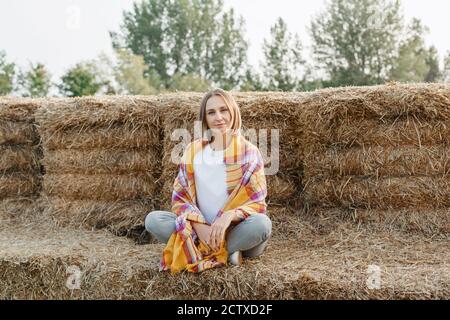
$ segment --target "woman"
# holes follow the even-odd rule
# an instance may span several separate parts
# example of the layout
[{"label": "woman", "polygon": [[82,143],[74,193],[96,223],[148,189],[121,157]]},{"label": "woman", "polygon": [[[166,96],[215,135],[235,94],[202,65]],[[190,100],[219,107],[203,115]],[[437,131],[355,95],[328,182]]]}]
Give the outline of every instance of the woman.
[{"label": "woman", "polygon": [[257,257],[263,253],[271,233],[271,220],[267,217],[265,197],[267,193],[263,159],[257,147],[246,140],[241,134],[241,117],[239,108],[232,95],[221,89],[215,89],[205,94],[200,107],[200,119],[202,123],[203,138],[195,140],[186,147],[181,161],[172,196],[172,212],[156,211],[149,213],[145,220],[145,227],[156,239],[167,244],[164,250],[159,270],[171,270],[172,274],[184,270],[192,272],[200,272],[207,269],[230,263],[240,265],[242,261],[242,255],[249,257]]}]

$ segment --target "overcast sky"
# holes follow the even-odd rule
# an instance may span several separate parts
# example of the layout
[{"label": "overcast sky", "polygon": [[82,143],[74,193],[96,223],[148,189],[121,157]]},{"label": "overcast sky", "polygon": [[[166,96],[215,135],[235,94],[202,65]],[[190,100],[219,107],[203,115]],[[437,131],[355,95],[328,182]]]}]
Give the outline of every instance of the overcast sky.
[{"label": "overcast sky", "polygon": [[[55,81],[65,70],[81,60],[96,58],[100,52],[112,53],[111,44],[108,31],[119,29],[123,10],[129,10],[132,6],[133,0],[0,0],[0,50],[5,50],[9,59],[24,67],[30,62],[41,62],[47,65],[53,75]],[[270,28],[279,16],[286,21],[290,31],[299,33],[304,44],[309,45],[309,37],[306,28],[310,21],[324,6],[326,0],[224,0],[226,8],[233,7],[238,14],[243,16],[246,22],[246,37],[250,41],[249,62],[257,68],[262,57],[261,46],[263,38],[270,36]],[[431,29],[426,42],[437,46],[441,58],[450,48],[450,19],[448,14],[450,10],[450,0],[402,0],[404,16],[409,20],[413,17],[418,17]]]}]

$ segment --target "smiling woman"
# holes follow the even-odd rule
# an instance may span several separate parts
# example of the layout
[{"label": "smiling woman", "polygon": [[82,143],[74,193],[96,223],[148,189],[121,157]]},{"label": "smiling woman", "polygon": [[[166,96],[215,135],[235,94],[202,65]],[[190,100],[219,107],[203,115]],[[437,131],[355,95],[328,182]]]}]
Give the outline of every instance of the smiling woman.
[{"label": "smiling woman", "polygon": [[172,212],[156,211],[149,213],[145,222],[146,229],[162,242],[167,243],[161,263],[160,270],[170,270],[174,273],[184,270],[192,272],[200,272],[207,269],[230,263],[238,266],[242,261],[242,256],[257,257],[263,253],[271,233],[271,222],[266,213],[266,199],[267,191],[263,159],[258,149],[241,135],[241,117],[239,108],[232,95],[221,89],[215,89],[205,94],[200,107],[200,119],[202,123],[203,138],[195,140],[186,147],[174,185],[172,197]]}]

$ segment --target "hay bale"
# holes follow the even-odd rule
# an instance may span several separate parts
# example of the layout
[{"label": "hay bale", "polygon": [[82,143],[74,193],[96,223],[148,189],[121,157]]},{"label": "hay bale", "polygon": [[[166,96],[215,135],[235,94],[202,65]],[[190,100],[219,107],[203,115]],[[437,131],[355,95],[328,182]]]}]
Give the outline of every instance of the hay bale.
[{"label": "hay bale", "polygon": [[48,150],[42,162],[46,168],[46,172],[52,174],[76,173],[83,174],[118,174],[143,173],[149,172],[155,174],[161,169],[159,161],[155,161],[158,155],[159,149],[154,147],[151,149],[139,149],[135,150],[123,149],[104,149],[82,150],[63,149],[55,150]]},{"label": "hay bale", "polygon": [[405,119],[391,122],[381,119],[379,121],[367,120],[357,121],[349,120],[336,127],[327,126],[318,121],[310,126],[316,126],[303,137],[304,143],[305,153],[316,151],[323,151],[329,148],[337,148],[339,149],[374,146],[394,147],[415,146],[419,147],[424,146],[450,145],[450,125],[448,122],[436,121],[424,121],[409,117]]},{"label": "hay bale", "polygon": [[331,177],[362,176],[375,178],[384,177],[428,175],[445,175],[450,173],[450,149],[445,146],[426,146],[418,147],[414,146],[394,147],[369,146],[362,148],[357,147],[345,149],[334,148],[330,148],[324,152],[321,151],[312,153],[306,156],[304,162],[305,168],[304,175],[305,179],[316,177],[318,178]]},{"label": "hay bale", "polygon": [[38,107],[41,100],[39,99],[35,99],[15,97],[8,97],[4,96],[0,98],[0,120],[15,122],[27,122],[30,124],[34,124],[34,112]]},{"label": "hay bale", "polygon": [[43,181],[43,188],[42,193],[49,196],[55,196],[62,197],[66,199],[77,200],[96,200],[111,201],[140,199],[148,197],[153,197],[157,190],[155,184],[155,178],[149,173],[136,175],[126,174],[119,175],[117,174],[97,174],[93,175],[77,174],[46,174]]},{"label": "hay bale", "polygon": [[[261,136],[262,132],[261,129],[267,130],[268,151],[270,156],[272,142],[271,139],[271,130],[279,130],[279,151],[277,155],[279,157],[280,173],[293,172],[299,170],[302,166],[303,155],[299,147],[302,143],[301,138],[301,132],[302,128],[298,126],[297,120],[298,114],[301,109],[301,102],[305,94],[295,93],[285,93],[275,95],[269,94],[255,97],[250,94],[247,96],[237,99],[238,104],[240,105],[244,130],[253,129]],[[252,140],[251,137],[246,137],[253,143],[261,149],[260,140]],[[263,151],[262,153],[267,167],[268,162]]]},{"label": "hay bale", "polygon": [[41,132],[45,131],[54,132],[84,128],[88,127],[95,128],[101,127],[106,128],[119,124],[122,127],[128,130],[147,129],[154,132],[156,138],[160,119],[159,114],[154,102],[151,97],[133,96],[104,96],[100,97],[85,97],[65,99],[57,98],[51,98],[45,99],[44,103],[36,112],[36,121]]},{"label": "hay bale", "polygon": [[407,86],[383,86],[363,88],[344,88],[317,92],[305,100],[300,120],[304,125],[303,137],[305,153],[304,172],[304,195],[307,208],[312,207],[315,212],[322,211],[321,215],[331,218],[337,216],[339,221],[351,219],[358,224],[364,223],[377,230],[390,231],[393,225],[407,232],[418,231],[429,236],[445,233],[449,220],[447,209],[450,203],[448,151],[450,129],[449,116],[449,86],[429,85]]},{"label": "hay bale", "polygon": [[41,128],[40,131],[43,145],[46,150],[58,150],[62,149],[83,150],[106,149],[148,149],[160,145],[159,135],[157,139],[155,132],[149,129],[143,128],[130,130],[120,127],[115,126],[109,127],[87,128],[54,132],[45,130]]},{"label": "hay bale", "polygon": [[85,227],[96,229],[107,228],[114,233],[117,234],[143,225],[146,215],[157,208],[151,198],[132,200],[106,201],[92,200],[68,200],[64,198],[56,197],[48,197],[44,196],[38,201],[43,208],[43,216],[52,218],[58,226]]},{"label": "hay bale", "polygon": [[[160,244],[137,246],[129,239],[115,237],[104,231],[88,231],[70,228],[55,228],[54,224],[41,221],[19,225],[0,225],[0,289],[0,299],[219,299],[446,299],[450,296],[449,251],[449,241],[443,240],[423,241],[423,237],[393,232],[389,234],[356,227],[343,223],[335,225],[332,231],[326,234],[321,234],[314,230],[314,226],[281,214],[273,214],[280,219],[274,223],[275,232],[264,255],[256,259],[246,259],[243,266],[213,269],[199,275],[184,273],[175,276],[158,272],[158,264],[164,246]],[[379,265],[381,273],[381,285],[379,289],[369,290],[367,285],[369,265]],[[80,272],[80,289],[70,290],[65,286],[70,275],[69,266],[76,266]],[[300,229],[302,237],[286,240],[285,235]],[[288,221],[287,228],[277,224]],[[281,266],[273,273],[273,265]]]},{"label": "hay bale", "polygon": [[4,220],[19,219],[21,218],[26,219],[26,217],[35,216],[41,213],[41,208],[37,204],[37,196],[23,197],[18,196],[11,198],[0,199],[0,220]]},{"label": "hay bale", "polygon": [[376,117],[379,118],[394,118],[414,115],[419,118],[430,120],[442,120],[446,121],[450,120],[450,86],[446,84],[409,84],[407,85],[393,84],[382,86],[377,86],[364,97],[366,102],[374,109],[378,107]]},{"label": "hay bale", "polygon": [[[373,217],[390,216],[392,212],[403,212],[399,215],[411,217],[405,225],[411,226],[414,222],[419,229],[425,229],[429,218],[442,224],[448,219],[448,214],[440,210],[448,207],[450,202],[448,150],[450,133],[450,85],[428,84],[406,85],[391,84],[382,86],[330,89],[317,91],[304,99],[298,122],[303,126],[302,136],[305,159],[303,170],[305,207],[327,208],[329,215],[334,209],[359,210],[375,210],[379,214],[366,215],[376,223]],[[424,213],[420,220],[416,218],[417,214],[408,214],[413,208]]]},{"label": "hay bale", "polygon": [[0,175],[0,199],[16,197],[30,196],[39,192],[40,188],[40,179],[34,174],[25,173],[17,172],[12,173]]},{"label": "hay bale", "polygon": [[[294,213],[286,214],[289,218],[291,225],[294,218],[308,225],[302,227],[313,230],[318,233],[324,235],[331,233],[340,225],[348,225],[348,227],[361,228],[367,229],[375,232],[388,233],[398,233],[423,237],[429,239],[446,239],[450,231],[450,208],[432,209],[411,208],[401,209],[358,209],[326,208],[314,207],[307,211],[300,210]],[[272,220],[278,220],[278,216],[272,216]],[[288,228],[288,223],[284,223],[284,228]],[[302,236],[300,231],[296,237]]]},{"label": "hay bale", "polygon": [[266,176],[267,186],[267,190],[268,194],[266,199],[266,203],[275,205],[278,204],[283,204],[287,206],[297,204],[300,200],[300,193],[302,189],[300,184],[296,177],[289,176],[281,174]]},{"label": "hay bale", "polygon": [[37,135],[34,128],[32,124],[24,122],[16,122],[0,120],[0,145],[5,144],[26,144],[31,145],[37,143]]},{"label": "hay bale", "polygon": [[305,108],[302,115],[311,120],[319,120],[330,125],[338,123],[342,120],[351,119],[354,121],[365,119],[395,119],[413,116],[419,119],[428,120],[435,120],[446,121],[450,120],[450,86],[445,84],[390,84],[368,87],[349,87],[320,90],[306,96],[303,101]]},{"label": "hay bale", "polygon": [[0,145],[0,174],[16,171],[25,172],[38,172],[40,168],[40,162],[41,152],[39,146],[19,145]]},{"label": "hay bale", "polygon": [[[271,139],[270,130],[276,129],[280,130],[279,145],[280,166],[283,170],[295,170],[301,167],[301,159],[296,154],[299,150],[298,146],[301,142],[298,134],[300,129],[297,124],[295,115],[299,109],[300,94],[279,94],[272,96],[269,94],[260,94],[256,95],[250,93],[244,94],[235,94],[236,101],[240,107],[243,125],[242,132],[246,138],[259,147],[261,141],[262,129],[267,129],[268,155],[264,159],[266,163],[270,155]],[[198,95],[164,95],[160,97],[164,112],[164,121],[163,119],[165,141],[164,146],[164,164],[170,165],[170,155],[179,141],[171,141],[171,135],[177,129],[187,129],[192,139],[194,136],[194,121],[198,120],[199,109],[202,96]],[[252,133],[247,130],[254,130],[255,135],[253,140]],[[267,155],[263,152],[263,156]]]},{"label": "hay bale", "polygon": [[377,179],[350,176],[342,178],[311,178],[305,184],[304,194],[305,200],[309,205],[330,208],[336,207],[349,208],[364,208],[369,209],[376,208],[380,209],[425,208],[436,209],[450,206],[450,175],[430,177],[426,176],[402,177],[389,177]]},{"label": "hay bale", "polygon": [[429,144],[448,143],[450,112],[450,86],[439,84],[417,84],[399,85],[398,84],[369,87],[341,88],[335,89],[321,90],[311,94],[302,100],[302,109],[298,120],[303,129],[302,138],[305,149],[311,151],[336,146],[346,147],[368,145],[385,145],[398,146],[412,144],[420,146]]}]

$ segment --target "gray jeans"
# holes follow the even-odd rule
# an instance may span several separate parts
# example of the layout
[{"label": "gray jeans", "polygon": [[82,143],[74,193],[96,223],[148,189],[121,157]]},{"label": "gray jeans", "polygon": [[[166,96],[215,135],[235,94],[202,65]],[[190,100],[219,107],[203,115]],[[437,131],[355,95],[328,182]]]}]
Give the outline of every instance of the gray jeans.
[{"label": "gray jeans", "polygon": [[[272,224],[270,219],[264,214],[251,215],[245,220],[236,225],[232,230],[228,232],[227,241],[227,249],[230,254],[236,251],[241,251],[245,257],[256,257],[262,254],[266,247],[269,238],[271,234]],[[166,211],[153,211],[146,216],[145,223],[145,229],[149,232],[158,240],[163,243],[167,243],[170,237],[175,230],[175,221],[177,217],[174,213]]]}]

